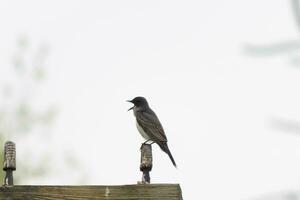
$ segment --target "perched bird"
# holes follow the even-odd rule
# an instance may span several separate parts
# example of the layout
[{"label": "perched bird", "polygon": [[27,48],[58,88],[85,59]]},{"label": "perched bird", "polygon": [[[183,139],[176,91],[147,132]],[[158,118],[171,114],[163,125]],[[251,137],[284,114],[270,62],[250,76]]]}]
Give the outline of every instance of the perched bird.
[{"label": "perched bird", "polygon": [[136,97],[132,100],[128,100],[128,102],[132,103],[135,105],[128,110],[129,111],[133,109],[134,116],[136,117],[136,125],[139,132],[146,140],[145,143],[149,141],[152,141],[152,143],[156,143],[165,153],[167,153],[171,160],[174,166],[176,167],[176,164],[174,159],[168,147],[167,142],[167,138],[164,131],[162,126],[158,118],[154,112],[149,106],[149,105],[147,101],[144,97]]}]

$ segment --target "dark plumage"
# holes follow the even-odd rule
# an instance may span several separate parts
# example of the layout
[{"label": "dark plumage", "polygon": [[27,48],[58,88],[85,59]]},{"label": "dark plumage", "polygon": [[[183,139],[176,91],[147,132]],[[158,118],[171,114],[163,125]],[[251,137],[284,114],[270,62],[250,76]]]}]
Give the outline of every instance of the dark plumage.
[{"label": "dark plumage", "polygon": [[137,128],[140,133],[146,140],[146,142],[150,140],[157,144],[165,153],[167,153],[171,160],[174,166],[176,167],[176,164],[174,159],[168,147],[167,142],[167,138],[164,131],[162,126],[158,118],[154,112],[149,106],[147,100],[143,97],[136,97],[132,100],[128,101],[134,104],[134,106],[128,110],[134,109],[133,110],[134,114],[136,118]]}]

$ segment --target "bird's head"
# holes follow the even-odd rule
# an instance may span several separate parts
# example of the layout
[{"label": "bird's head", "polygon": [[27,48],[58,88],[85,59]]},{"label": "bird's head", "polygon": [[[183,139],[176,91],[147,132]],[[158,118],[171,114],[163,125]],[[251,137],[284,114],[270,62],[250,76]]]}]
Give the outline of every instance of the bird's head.
[{"label": "bird's head", "polygon": [[147,100],[143,97],[138,96],[140,97],[135,97],[134,99],[126,101],[132,103],[135,105],[128,110],[128,111],[134,108],[135,107],[143,107],[148,106],[148,104]]}]

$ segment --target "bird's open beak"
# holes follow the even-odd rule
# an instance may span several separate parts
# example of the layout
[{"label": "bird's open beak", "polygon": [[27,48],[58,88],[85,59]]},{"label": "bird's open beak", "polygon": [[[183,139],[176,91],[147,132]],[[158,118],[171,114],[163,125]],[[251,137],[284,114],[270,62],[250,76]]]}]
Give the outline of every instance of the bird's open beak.
[{"label": "bird's open beak", "polygon": [[132,107],[128,109],[128,111],[132,110],[134,107]]},{"label": "bird's open beak", "polygon": [[[130,108],[129,107],[128,111],[132,110],[134,107],[134,106]],[[128,100],[126,101],[132,103],[132,101],[130,100]]]}]

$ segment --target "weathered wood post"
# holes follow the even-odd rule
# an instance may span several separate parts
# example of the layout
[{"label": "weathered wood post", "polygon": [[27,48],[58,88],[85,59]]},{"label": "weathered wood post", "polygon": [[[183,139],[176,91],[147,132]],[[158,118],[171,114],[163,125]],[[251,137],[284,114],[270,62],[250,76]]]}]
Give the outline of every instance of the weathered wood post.
[{"label": "weathered wood post", "polygon": [[5,143],[4,150],[4,160],[3,169],[6,173],[4,180],[4,185],[11,186],[13,185],[13,171],[16,170],[16,150],[15,145],[13,142],[9,141]]},{"label": "weathered wood post", "polygon": [[140,149],[141,149],[141,154],[140,167],[140,171],[142,171],[143,172],[142,179],[141,183],[144,184],[150,183],[150,172],[152,168],[152,148],[150,144],[143,143]]},{"label": "weathered wood post", "polygon": [[4,165],[3,169],[6,173],[3,186],[0,186],[0,200],[29,200],[33,199],[46,200],[52,199],[67,200],[80,200],[97,199],[101,200],[112,199],[134,199],[169,200],[182,200],[182,196],[181,189],[179,184],[144,184],[146,183],[150,183],[150,177],[149,173],[152,168],[152,150],[150,144],[143,144],[141,147],[141,158],[140,169],[143,173],[142,184],[110,186],[111,185],[97,185],[89,186],[91,185],[69,186],[58,186],[52,185],[48,186],[30,185],[25,185],[9,187],[13,185],[13,172],[16,168],[16,153],[15,144],[12,142],[6,142],[4,150]]}]

